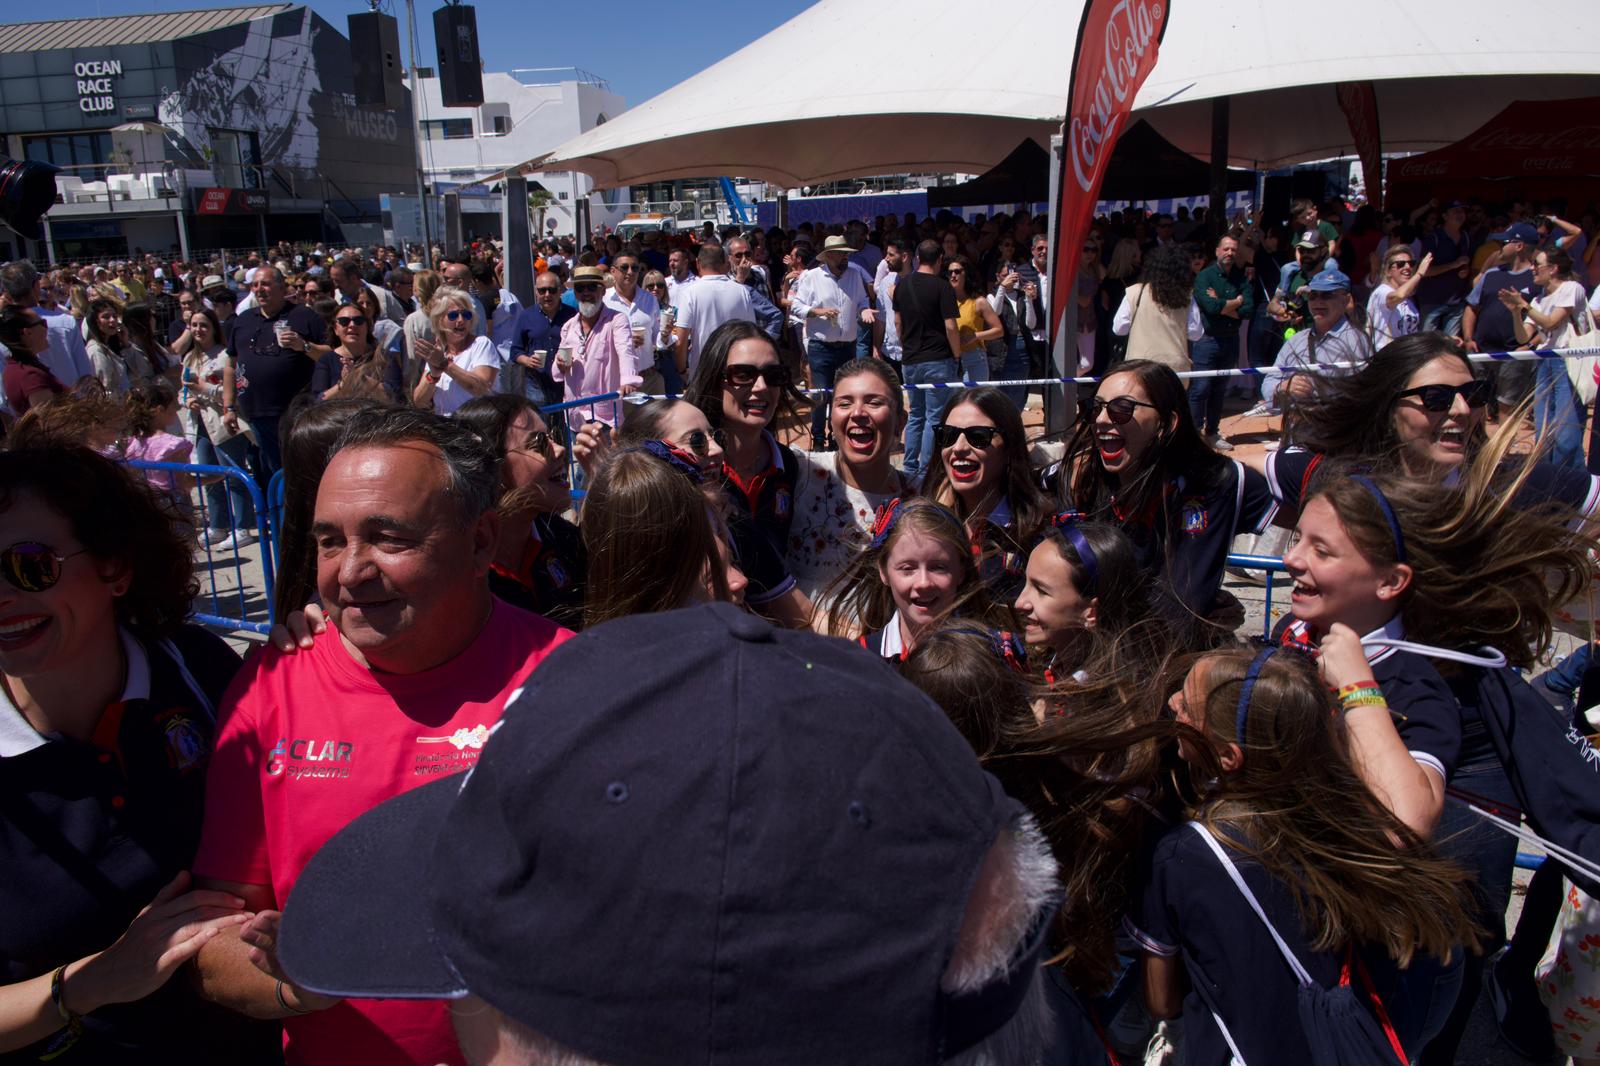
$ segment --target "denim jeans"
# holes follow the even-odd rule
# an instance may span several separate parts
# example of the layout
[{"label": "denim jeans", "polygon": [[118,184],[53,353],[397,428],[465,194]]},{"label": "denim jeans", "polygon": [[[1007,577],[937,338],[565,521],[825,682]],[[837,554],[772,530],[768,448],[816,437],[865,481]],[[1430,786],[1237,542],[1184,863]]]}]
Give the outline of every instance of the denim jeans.
[{"label": "denim jeans", "polygon": [[[207,484],[204,489],[207,528],[214,531],[256,530],[256,518],[251,496],[238,480],[230,477],[222,481]],[[195,442],[194,461],[201,465],[234,466],[247,473],[247,462],[250,448],[247,436],[239,434],[217,446],[202,429]]]},{"label": "denim jeans", "polygon": [[1462,301],[1452,304],[1426,305],[1419,306],[1419,331],[1438,330],[1452,336],[1458,335],[1466,304]]},{"label": "denim jeans", "polygon": [[[1188,381],[1188,401],[1194,423],[1203,436],[1219,433],[1227,384],[1226,378],[1195,378]],[[1191,343],[1190,355],[1193,371],[1227,369],[1229,356],[1237,356],[1237,337],[1218,339],[1208,334]]]},{"label": "denim jeans", "polygon": [[989,365],[986,351],[982,347],[962,353],[959,362],[959,379],[965,381],[983,382],[989,379]]},{"label": "denim jeans", "polygon": [[[931,461],[934,449],[934,432],[951,397],[953,391],[942,389],[935,390],[911,389],[908,395],[909,410],[906,428],[903,470],[909,478],[919,477]],[[902,365],[905,384],[953,381],[957,373],[955,361],[949,359]]]},{"label": "denim jeans", "polygon": [[[1020,334],[1010,338],[1007,356],[1005,360],[1002,375],[1003,379],[1009,381],[1025,380],[1029,374],[1029,337]],[[1028,391],[1028,386],[1007,386],[1002,390],[1020,409],[1026,404]]]},{"label": "denim jeans", "polygon": [[870,358],[872,354],[873,326],[865,323],[858,322],[854,351],[854,357],[859,358]]},{"label": "denim jeans", "polygon": [[[855,356],[855,344],[849,341],[832,343],[810,339],[807,348],[807,357],[810,368],[813,389],[832,389],[834,372]],[[828,438],[828,416],[831,393],[814,396],[811,429],[812,448],[820,449],[825,446]]]},{"label": "denim jeans", "polygon": [[1545,359],[1535,364],[1535,388],[1534,419],[1538,438],[1547,445],[1546,460],[1554,464],[1585,469],[1584,438],[1584,411],[1574,391],[1567,373],[1566,361],[1562,359]]}]

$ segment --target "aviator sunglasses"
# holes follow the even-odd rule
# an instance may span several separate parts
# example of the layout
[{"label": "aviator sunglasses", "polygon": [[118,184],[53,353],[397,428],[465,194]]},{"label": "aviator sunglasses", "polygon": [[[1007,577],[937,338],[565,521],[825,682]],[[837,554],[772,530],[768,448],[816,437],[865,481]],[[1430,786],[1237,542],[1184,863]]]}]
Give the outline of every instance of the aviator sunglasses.
[{"label": "aviator sunglasses", "polygon": [[61,555],[47,545],[35,542],[18,542],[0,552],[0,572],[8,583],[19,591],[36,593],[46,591],[57,584],[61,575],[61,566],[67,559],[85,553],[87,548]]},{"label": "aviator sunglasses", "polygon": [[1436,413],[1448,412],[1452,408],[1456,395],[1462,396],[1469,408],[1475,409],[1484,407],[1490,401],[1492,388],[1490,381],[1481,378],[1460,385],[1430,384],[1400,391],[1396,399],[1416,396],[1425,410]]}]

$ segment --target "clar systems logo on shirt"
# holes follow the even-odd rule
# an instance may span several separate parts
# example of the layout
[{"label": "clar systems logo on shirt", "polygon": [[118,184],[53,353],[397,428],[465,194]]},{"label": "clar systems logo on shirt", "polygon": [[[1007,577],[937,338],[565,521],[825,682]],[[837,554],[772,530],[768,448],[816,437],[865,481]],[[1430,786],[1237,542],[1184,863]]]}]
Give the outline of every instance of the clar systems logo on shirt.
[{"label": "clar systems logo on shirt", "polygon": [[295,739],[280,738],[266,760],[265,772],[269,776],[286,776],[292,779],[321,778],[348,778],[353,760],[353,743],[335,740]]}]

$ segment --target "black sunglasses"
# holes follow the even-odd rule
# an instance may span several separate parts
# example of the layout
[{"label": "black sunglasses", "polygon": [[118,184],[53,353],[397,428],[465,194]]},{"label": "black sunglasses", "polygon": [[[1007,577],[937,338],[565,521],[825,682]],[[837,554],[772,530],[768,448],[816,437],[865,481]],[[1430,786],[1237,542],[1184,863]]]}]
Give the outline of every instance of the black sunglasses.
[{"label": "black sunglasses", "polygon": [[751,387],[759,377],[771,387],[780,389],[788,387],[792,383],[793,377],[789,368],[777,363],[773,363],[757,367],[746,364],[734,364],[724,367],[723,379],[726,384],[741,387]]},{"label": "black sunglasses", "polygon": [[710,431],[709,435],[704,431],[696,429],[688,432],[684,437],[682,444],[687,446],[690,450],[703,459],[709,455],[711,442],[715,442],[720,448],[725,448],[728,440],[726,432],[719,427]]},{"label": "black sunglasses", "polygon": [[551,443],[557,438],[551,433],[544,430],[530,432],[525,440],[524,445],[521,449],[516,449],[543,456],[549,456]]},{"label": "black sunglasses", "polygon": [[1105,411],[1111,423],[1119,425],[1125,424],[1132,420],[1138,407],[1148,407],[1156,410],[1156,405],[1149,403],[1135,400],[1127,396],[1121,396],[1108,400],[1097,397],[1091,400],[1088,405],[1089,417],[1091,421],[1097,418],[1101,411]]},{"label": "black sunglasses", "polygon": [[975,449],[987,449],[1001,433],[999,427],[989,426],[972,426],[964,427],[941,425],[935,430],[935,438],[937,446],[942,449],[954,446],[964,436]]},{"label": "black sunglasses", "polygon": [[1488,380],[1477,379],[1460,385],[1431,384],[1400,391],[1396,399],[1416,396],[1425,410],[1436,413],[1448,412],[1453,406],[1457,395],[1462,396],[1469,408],[1476,409],[1487,406],[1492,394],[1492,385]]},{"label": "black sunglasses", "polygon": [[43,592],[56,585],[61,577],[61,566],[67,559],[85,553],[87,548],[65,554],[58,553],[48,546],[37,542],[18,542],[0,552],[0,572],[8,583],[18,590],[25,592]]},{"label": "black sunglasses", "polygon": [[540,287],[536,289],[536,294],[559,294],[562,290],[558,287]]},{"label": "black sunglasses", "polygon": [[337,325],[344,326],[363,325],[367,324],[368,319],[364,316],[342,316],[335,319]]},{"label": "black sunglasses", "polygon": [[614,272],[631,273],[637,269],[637,265],[632,263],[627,264],[616,264],[613,268]]}]

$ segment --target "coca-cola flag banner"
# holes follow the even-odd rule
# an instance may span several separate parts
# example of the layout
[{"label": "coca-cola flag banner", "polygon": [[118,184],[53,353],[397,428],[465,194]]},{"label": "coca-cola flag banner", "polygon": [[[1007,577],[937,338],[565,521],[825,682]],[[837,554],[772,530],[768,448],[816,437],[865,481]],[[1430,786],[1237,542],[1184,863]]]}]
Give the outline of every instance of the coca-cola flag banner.
[{"label": "coca-cola flag banner", "polygon": [[1379,116],[1372,81],[1338,83],[1335,87],[1338,102],[1347,119],[1358,158],[1362,165],[1367,200],[1378,211],[1383,211],[1384,191]]},{"label": "coca-cola flag banner", "polygon": [[1054,262],[1050,278],[1051,337],[1054,342],[1073,289],[1081,245],[1088,231],[1099,190],[1115,146],[1139,88],[1154,67],[1168,16],[1169,0],[1086,0],[1075,50],[1063,134],[1064,150],[1054,223]]}]

